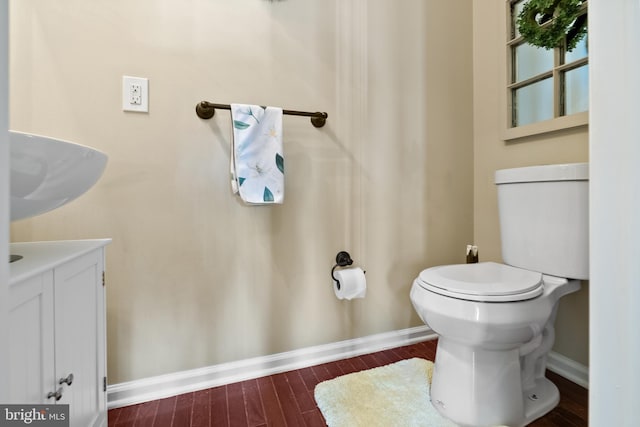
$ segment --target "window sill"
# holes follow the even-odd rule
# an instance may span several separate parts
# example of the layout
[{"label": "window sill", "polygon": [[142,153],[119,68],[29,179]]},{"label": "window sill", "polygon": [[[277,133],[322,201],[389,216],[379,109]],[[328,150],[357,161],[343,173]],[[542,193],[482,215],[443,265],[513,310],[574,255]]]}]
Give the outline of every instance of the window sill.
[{"label": "window sill", "polygon": [[545,121],[522,126],[505,129],[503,136],[503,141],[510,141],[526,137],[545,134],[562,130],[584,126],[588,126],[588,111],[566,116],[560,117]]}]

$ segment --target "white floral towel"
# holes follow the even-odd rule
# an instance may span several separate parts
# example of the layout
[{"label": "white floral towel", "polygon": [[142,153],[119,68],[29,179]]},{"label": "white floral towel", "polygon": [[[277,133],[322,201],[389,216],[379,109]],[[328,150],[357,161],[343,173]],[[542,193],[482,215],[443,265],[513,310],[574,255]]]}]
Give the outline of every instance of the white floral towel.
[{"label": "white floral towel", "polygon": [[265,107],[253,105],[231,104],[231,116],[233,128],[233,135],[231,165],[231,183],[233,192],[239,195],[244,202],[250,204],[264,204],[283,203],[284,197],[284,164],[282,134],[282,109],[275,107]]}]

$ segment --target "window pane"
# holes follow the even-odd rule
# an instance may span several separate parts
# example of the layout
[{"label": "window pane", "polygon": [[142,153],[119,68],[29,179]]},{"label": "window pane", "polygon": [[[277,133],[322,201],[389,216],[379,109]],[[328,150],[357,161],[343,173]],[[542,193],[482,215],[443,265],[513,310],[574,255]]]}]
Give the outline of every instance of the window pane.
[{"label": "window pane", "polygon": [[565,64],[575,61],[579,59],[587,57],[588,53],[588,49],[587,48],[588,44],[586,35],[576,46],[571,52],[566,52],[565,57]]},{"label": "window pane", "polygon": [[565,72],[565,114],[568,115],[589,110],[588,109],[588,65],[585,65],[578,68]]},{"label": "window pane", "polygon": [[553,80],[549,78],[538,82],[515,90],[513,96],[513,115],[515,118],[514,126],[520,126],[553,118]]},{"label": "window pane", "polygon": [[554,63],[553,50],[547,50],[542,48],[538,48],[527,43],[523,43],[515,48],[515,83],[542,73],[552,70]]},{"label": "window pane", "polygon": [[522,10],[526,1],[520,1],[511,5],[512,9],[512,38],[516,38],[520,36],[520,32],[518,30],[517,24],[517,20],[518,16]]}]

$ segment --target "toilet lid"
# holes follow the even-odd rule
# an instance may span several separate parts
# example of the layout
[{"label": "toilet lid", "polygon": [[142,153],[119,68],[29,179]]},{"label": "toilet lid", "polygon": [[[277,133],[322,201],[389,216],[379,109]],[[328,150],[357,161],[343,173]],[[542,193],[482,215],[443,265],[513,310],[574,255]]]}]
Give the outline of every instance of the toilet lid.
[{"label": "toilet lid", "polygon": [[485,302],[508,302],[521,301],[537,297],[543,292],[542,274],[535,272],[492,262],[483,262],[485,263],[449,265],[434,267],[425,270],[420,273],[418,281],[421,287],[439,294],[460,299]]}]

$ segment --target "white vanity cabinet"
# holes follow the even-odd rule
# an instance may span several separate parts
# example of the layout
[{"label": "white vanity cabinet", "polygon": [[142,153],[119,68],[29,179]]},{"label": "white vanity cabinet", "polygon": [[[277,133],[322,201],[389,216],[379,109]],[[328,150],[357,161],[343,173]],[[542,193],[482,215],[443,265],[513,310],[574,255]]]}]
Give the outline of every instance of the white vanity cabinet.
[{"label": "white vanity cabinet", "polygon": [[70,427],[107,426],[106,395],[106,318],[104,276],[105,247],[111,239],[96,240],[14,243],[9,246],[11,254],[23,255],[22,259],[10,264],[9,308],[10,338],[8,345],[10,360],[10,404],[69,404]]}]

